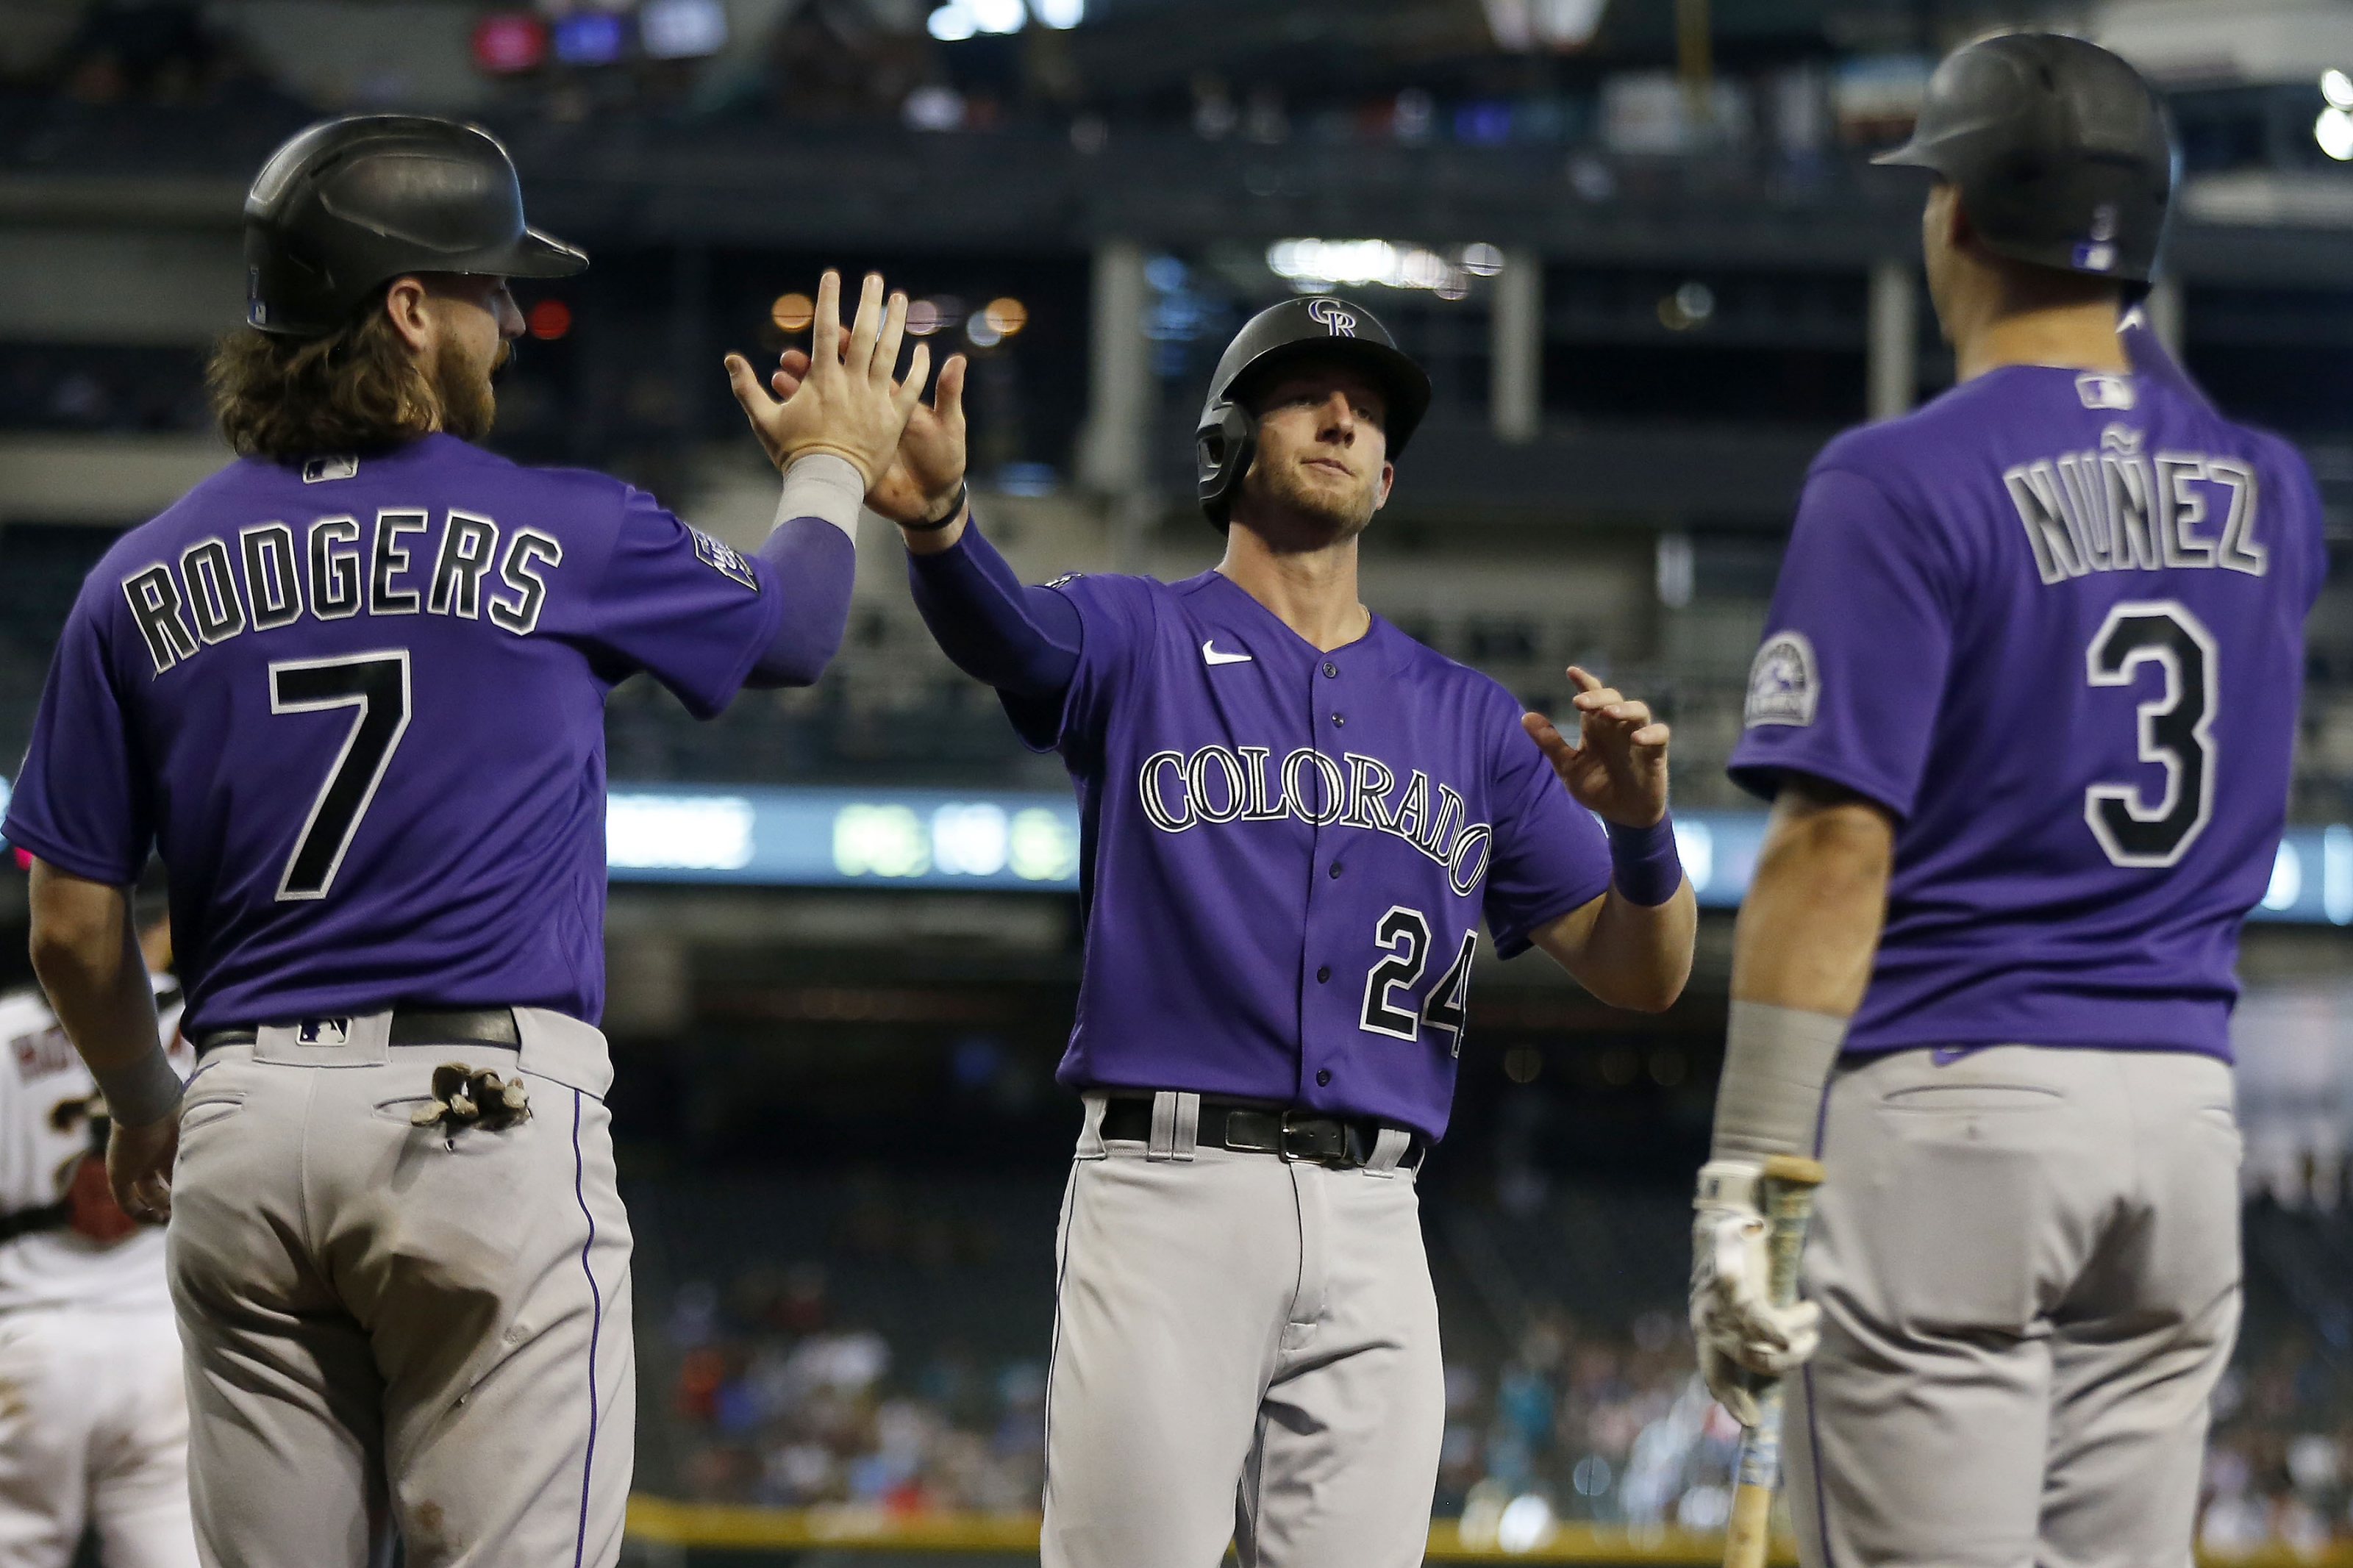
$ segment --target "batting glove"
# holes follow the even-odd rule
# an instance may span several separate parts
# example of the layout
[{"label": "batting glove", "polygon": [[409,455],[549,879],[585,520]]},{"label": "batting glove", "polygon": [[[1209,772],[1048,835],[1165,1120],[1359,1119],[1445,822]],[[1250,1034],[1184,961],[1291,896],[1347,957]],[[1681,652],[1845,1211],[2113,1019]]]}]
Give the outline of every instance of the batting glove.
[{"label": "batting glove", "polygon": [[1702,1169],[1695,1198],[1690,1314],[1702,1373],[1711,1393],[1742,1426],[1756,1426],[1760,1416],[1755,1394],[1770,1380],[1804,1363],[1818,1349],[1820,1308],[1810,1300],[1778,1308],[1770,1301],[1767,1223],[1757,1203],[1762,1163],[1743,1161],[1714,1161]]}]

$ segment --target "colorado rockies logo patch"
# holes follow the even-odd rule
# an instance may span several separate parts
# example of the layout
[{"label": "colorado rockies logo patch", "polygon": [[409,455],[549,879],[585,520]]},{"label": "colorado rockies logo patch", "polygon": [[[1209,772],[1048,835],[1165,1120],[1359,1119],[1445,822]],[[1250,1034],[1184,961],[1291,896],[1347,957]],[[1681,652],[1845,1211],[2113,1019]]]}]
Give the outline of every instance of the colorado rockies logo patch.
[{"label": "colorado rockies logo patch", "polygon": [[1332,335],[1354,337],[1359,318],[1339,300],[1327,298],[1319,298],[1310,302],[1307,312],[1310,319],[1325,326]]},{"label": "colorado rockies logo patch", "polygon": [[698,559],[722,574],[749,589],[757,590],[757,581],[744,558],[730,546],[700,530],[690,526],[688,531],[692,537]]},{"label": "colorado rockies logo patch", "polygon": [[1745,726],[1753,728],[1763,725],[1808,726],[1813,721],[1819,696],[1819,681],[1815,655],[1809,639],[1802,633],[1785,631],[1767,638],[1754,659],[1744,714]]}]

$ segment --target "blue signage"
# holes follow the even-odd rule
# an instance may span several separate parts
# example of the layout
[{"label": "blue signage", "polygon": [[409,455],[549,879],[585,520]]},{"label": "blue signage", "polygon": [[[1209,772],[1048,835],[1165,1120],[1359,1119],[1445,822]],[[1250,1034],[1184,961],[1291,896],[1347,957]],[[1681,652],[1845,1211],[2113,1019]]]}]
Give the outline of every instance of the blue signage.
[{"label": "blue signage", "polygon": [[[1069,794],[902,788],[748,787],[615,784],[608,793],[607,858],[609,879],[617,883],[713,883],[805,887],[851,886],[1076,891],[1081,829],[1075,803]],[[2290,826],[2277,852],[2265,895],[2249,918],[2261,921],[2353,925],[2353,826]],[[1675,816],[1679,852],[1703,909],[1736,909],[1752,877],[1767,819],[1762,812],[1691,811]],[[10,781],[0,777],[0,812],[5,809]]]},{"label": "blue signage", "polygon": [[[613,881],[712,881],[797,886],[880,886],[1076,890],[1080,829],[1074,801],[1061,792],[1010,793],[918,789],[741,788],[615,785],[608,809],[608,863]],[[2353,924],[2353,826],[2290,827],[2278,851],[2265,897],[2252,920],[2307,923]],[[1702,908],[1736,909],[1753,874],[1767,819],[1762,812],[1693,811],[1676,815],[1678,847]]]}]

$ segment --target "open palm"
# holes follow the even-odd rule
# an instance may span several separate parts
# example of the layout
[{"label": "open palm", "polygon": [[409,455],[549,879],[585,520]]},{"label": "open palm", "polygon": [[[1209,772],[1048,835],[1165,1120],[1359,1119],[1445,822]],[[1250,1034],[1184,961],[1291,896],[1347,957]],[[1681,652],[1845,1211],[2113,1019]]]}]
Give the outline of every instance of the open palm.
[{"label": "open palm", "polygon": [[[895,522],[935,521],[937,512],[953,500],[965,477],[967,463],[966,422],[962,399],[968,363],[964,354],[951,355],[941,368],[930,404],[916,402],[892,460],[871,488],[865,501],[873,510]],[[797,349],[786,351],[770,380],[778,397],[789,399],[805,375],[810,362],[807,353]]]},{"label": "open palm", "polygon": [[1579,718],[1579,740],[1573,744],[1549,719],[1533,712],[1523,715],[1523,726],[1545,752],[1573,799],[1609,822],[1633,827],[1650,826],[1662,819],[1667,808],[1669,726],[1653,721],[1646,704],[1629,700],[1584,669],[1571,666],[1567,672],[1580,689],[1573,702]]}]

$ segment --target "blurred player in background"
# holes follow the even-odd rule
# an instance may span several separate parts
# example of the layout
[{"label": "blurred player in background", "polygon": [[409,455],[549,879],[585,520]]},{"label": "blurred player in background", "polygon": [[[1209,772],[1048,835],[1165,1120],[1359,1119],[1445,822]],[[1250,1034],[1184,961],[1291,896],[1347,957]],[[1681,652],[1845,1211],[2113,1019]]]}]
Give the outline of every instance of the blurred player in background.
[{"label": "blurred player in background", "polygon": [[[164,1230],[133,1221],[111,1196],[101,1154],[107,1112],[91,1077],[37,990],[0,995],[0,1568],[67,1568],[86,1529],[95,1529],[102,1568],[192,1568],[197,1560],[188,1503],[186,1404],[181,1349],[166,1281]],[[194,1058],[178,1032],[180,989],[171,978],[169,921],[158,919],[141,931],[141,952],[153,978],[160,1028],[175,1070],[189,1071]]]},{"label": "blurred player in background", "polygon": [[[610,1565],[618,1555],[635,1440],[629,1229],[615,1184],[602,1034],[607,693],[642,670],[709,718],[744,687],[813,683],[838,645],[848,613],[859,500],[895,447],[916,395],[891,383],[906,308],[870,276],[846,336],[835,274],[818,286],[819,365],[788,405],[768,400],[741,358],[728,364],[757,437],[784,476],[776,529],[750,556],[690,528],[643,492],[593,472],[525,469],[478,447],[496,412],[491,375],[523,324],[507,279],[576,274],[586,257],[529,228],[506,150],[474,127],[385,115],[313,126],[271,157],[248,195],[249,328],[224,342],[212,368],[222,426],[242,457],[111,548],[84,584],[57,649],[5,831],[32,854],[32,956],[49,997],[117,1117],[108,1155],[113,1190],[134,1216],[170,1217],[170,1276],[190,1365],[192,1505],[202,1561],[217,1568],[359,1568],[385,1562],[396,1531],[408,1568]],[[127,893],[153,847],[167,867],[197,1068],[185,1102],[130,936]]]},{"label": "blurred player in background", "polygon": [[[1328,296],[1281,303],[1248,322],[1221,359],[1200,425],[1200,500],[1228,541],[1220,566],[1180,583],[1101,575],[1025,588],[972,523],[965,502],[961,358],[951,358],[872,500],[902,526],[916,603],[949,656],[997,689],[1026,742],[1061,752],[1081,794],[1085,955],[1076,1024],[1058,1078],[1084,1097],[1085,1119],[1065,1204],[1048,1424],[1043,1562],[1050,1568],[1213,1568],[1232,1539],[1243,1563],[1303,1568],[1405,1568],[1423,1558],[1444,1420],[1442,1363],[1414,1180],[1446,1127],[1482,918],[1504,955],[1541,946],[1603,1001],[1651,1011],[1671,1005],[1689,974],[1695,915],[1666,815],[1667,728],[1593,676],[1573,670],[1581,749],[1488,679],[1415,643],[1358,601],[1357,544],[1430,397],[1428,380],[1368,311]],[[776,385],[790,391],[802,364],[789,356]]]},{"label": "blurred player in background", "polygon": [[[2267,887],[2284,826],[2304,663],[2302,627],[2326,570],[2318,499],[2304,462],[2285,442],[2223,421],[2137,325],[2118,335],[2120,298],[2149,282],[2170,196],[2174,150],[2158,98],[2123,60],[2070,37],[2013,34],[1961,49],[1938,68],[1912,143],[1882,160],[1935,172],[1923,221],[1927,276],[1961,384],[1914,415],[1841,436],[1812,467],[1755,668],[1733,776],[1775,804],[1736,938],[1730,1036],[1695,1226],[1693,1318],[1708,1381],[1736,1415],[1753,1417],[1752,1376],[1788,1371],[1820,1343],[1788,1405],[1789,1496],[1807,1563],[2133,1568],[2189,1562],[2211,1392],[2228,1359],[2239,1314],[2238,1158],[2229,1039],[2239,929]],[[1815,1152],[1826,1164],[1798,1309],[1768,1307],[1754,1185],[1765,1156]]]}]

